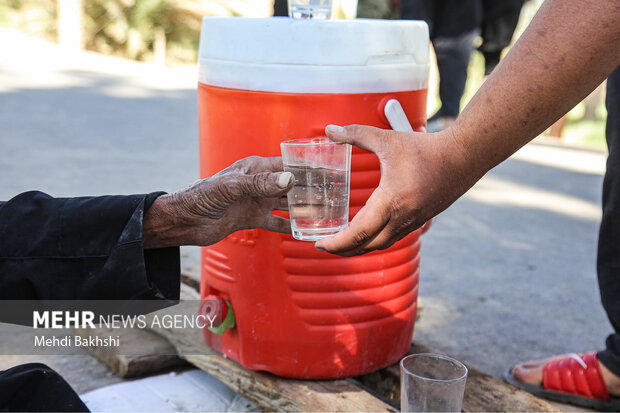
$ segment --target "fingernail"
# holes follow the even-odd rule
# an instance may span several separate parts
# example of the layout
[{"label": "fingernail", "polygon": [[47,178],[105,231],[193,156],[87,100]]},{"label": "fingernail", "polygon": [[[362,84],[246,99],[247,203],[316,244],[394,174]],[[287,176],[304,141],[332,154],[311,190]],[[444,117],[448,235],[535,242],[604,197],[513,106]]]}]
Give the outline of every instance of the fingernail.
[{"label": "fingernail", "polygon": [[288,187],[293,178],[293,174],[289,172],[284,172],[279,175],[277,183],[278,187],[282,188],[283,189]]},{"label": "fingernail", "polygon": [[325,130],[326,130],[326,133],[339,134],[344,132],[344,127],[336,125],[328,125]]}]

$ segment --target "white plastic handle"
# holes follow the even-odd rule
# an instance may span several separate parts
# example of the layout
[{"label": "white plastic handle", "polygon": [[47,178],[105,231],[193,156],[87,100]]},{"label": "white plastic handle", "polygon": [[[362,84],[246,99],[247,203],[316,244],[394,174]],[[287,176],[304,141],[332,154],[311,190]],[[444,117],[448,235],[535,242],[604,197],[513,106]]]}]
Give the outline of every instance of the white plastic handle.
[{"label": "white plastic handle", "polygon": [[395,99],[390,99],[386,104],[384,108],[384,113],[389,122],[392,129],[396,131],[409,132],[413,132],[411,125],[399,101]]}]

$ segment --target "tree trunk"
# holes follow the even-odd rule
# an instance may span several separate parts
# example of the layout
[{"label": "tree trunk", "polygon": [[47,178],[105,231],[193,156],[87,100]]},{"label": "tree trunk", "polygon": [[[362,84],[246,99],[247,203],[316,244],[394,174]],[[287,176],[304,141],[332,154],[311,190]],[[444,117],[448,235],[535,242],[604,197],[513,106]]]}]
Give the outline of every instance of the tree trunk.
[{"label": "tree trunk", "polygon": [[154,30],[154,40],[153,44],[154,56],[154,62],[159,65],[165,65],[166,61],[166,36],[165,32],[163,28],[158,26]]}]

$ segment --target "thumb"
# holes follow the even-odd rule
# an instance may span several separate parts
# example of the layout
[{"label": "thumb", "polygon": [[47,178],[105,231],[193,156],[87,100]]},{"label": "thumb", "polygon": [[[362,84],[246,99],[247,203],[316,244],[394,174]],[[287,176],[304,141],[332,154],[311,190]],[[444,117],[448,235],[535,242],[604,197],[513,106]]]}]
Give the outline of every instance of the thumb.
[{"label": "thumb", "polygon": [[276,198],[284,195],[294,186],[294,178],[292,173],[288,172],[280,172],[274,173],[265,172],[257,174],[243,175],[239,178],[238,183],[242,197],[253,197]]},{"label": "thumb", "polygon": [[382,146],[384,143],[386,131],[382,129],[370,126],[356,125],[351,125],[343,127],[335,125],[329,125],[325,128],[326,136],[335,142],[341,142],[351,144],[368,151],[376,153]]}]

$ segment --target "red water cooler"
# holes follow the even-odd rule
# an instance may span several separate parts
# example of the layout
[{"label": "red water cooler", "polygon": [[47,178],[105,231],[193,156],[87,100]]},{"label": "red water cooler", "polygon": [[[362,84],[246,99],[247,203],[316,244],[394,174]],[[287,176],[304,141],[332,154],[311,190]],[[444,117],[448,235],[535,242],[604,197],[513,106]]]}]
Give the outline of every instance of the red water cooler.
[{"label": "red water cooler", "polygon": [[[394,98],[399,101],[414,129],[425,126],[429,54],[428,30],[425,23],[413,21],[350,20],[303,21],[286,18],[256,19],[207,17],[203,22],[200,45],[198,98],[201,176],[206,178],[245,156],[280,156],[279,143],[284,140],[322,136],[327,124],[361,124],[390,128],[382,110],[387,100]],[[215,245],[202,249],[201,298],[222,300],[225,321],[220,327],[205,331],[206,343],[250,369],[267,371],[286,377],[320,379],[353,376],[369,372],[396,362],[409,349],[415,321],[419,271],[420,232],[412,233],[389,249],[351,258],[343,258],[315,250],[312,243],[294,240],[291,235],[257,230],[238,231]],[[351,218],[363,206],[380,179],[379,161],[374,154],[354,148],[352,159],[350,210]]]}]

